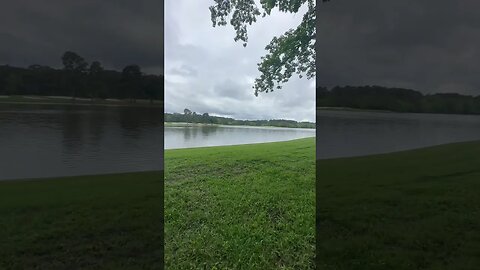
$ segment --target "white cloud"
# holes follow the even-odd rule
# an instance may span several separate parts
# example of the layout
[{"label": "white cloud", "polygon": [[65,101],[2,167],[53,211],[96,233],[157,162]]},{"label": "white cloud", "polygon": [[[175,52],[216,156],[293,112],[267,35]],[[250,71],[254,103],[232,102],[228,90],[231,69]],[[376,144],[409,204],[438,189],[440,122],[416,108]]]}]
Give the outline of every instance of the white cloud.
[{"label": "white cloud", "polygon": [[293,78],[280,90],[255,97],[252,87],[254,80],[258,75],[257,64],[262,56],[266,53],[265,47],[273,37],[282,34],[288,29],[296,27],[301,22],[302,14],[290,14],[275,12],[249,27],[249,42],[247,47],[243,47],[241,42],[234,42],[235,31],[230,25],[223,27],[212,27],[209,8],[213,1],[196,1],[179,0],[166,2],[165,17],[165,77],[166,81],[165,96],[165,106],[167,112],[182,112],[185,107],[200,113],[207,112],[211,114],[233,117],[237,119],[292,119],[300,121],[315,121],[315,102],[314,79],[310,80]]}]

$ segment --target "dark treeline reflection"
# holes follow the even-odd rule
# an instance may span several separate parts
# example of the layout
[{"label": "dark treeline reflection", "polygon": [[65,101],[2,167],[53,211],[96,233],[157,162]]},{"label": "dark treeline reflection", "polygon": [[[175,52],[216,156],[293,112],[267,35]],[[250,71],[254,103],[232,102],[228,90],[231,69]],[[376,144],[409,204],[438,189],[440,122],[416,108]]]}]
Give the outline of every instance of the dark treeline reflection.
[{"label": "dark treeline reflection", "polygon": [[63,131],[63,137],[66,147],[70,141],[80,147],[84,145],[99,145],[101,141],[108,138],[104,132],[105,128],[111,127],[121,130],[123,136],[127,138],[140,139],[149,128],[158,128],[163,122],[160,108],[142,107],[126,107],[116,108],[102,107],[90,108],[84,111],[78,108],[65,106],[61,115],[62,120],[59,124],[58,128]]},{"label": "dark treeline reflection", "polygon": [[163,147],[163,109],[158,107],[132,107],[47,105],[35,104],[24,105],[4,104],[0,109],[0,160],[4,165],[0,171],[0,179],[59,176],[153,170],[160,170]]},{"label": "dark treeline reflection", "polygon": [[184,138],[186,141],[197,138],[198,135],[201,135],[205,137],[212,135],[216,133],[217,133],[219,127],[217,126],[201,126],[197,127],[179,127],[184,130],[183,134]]},{"label": "dark treeline reflection", "polygon": [[480,115],[436,114],[429,114],[358,111],[332,110],[317,110],[317,159],[325,159],[368,155],[393,152],[450,143],[474,140],[480,139]]},{"label": "dark treeline reflection", "polygon": [[379,86],[345,86],[343,87],[337,86],[330,89],[323,87],[317,87],[316,103],[318,107],[343,107],[374,110],[386,110],[398,112],[433,113],[460,114],[480,114],[480,96],[475,97],[473,96],[462,95],[457,93],[447,93],[431,94],[425,95],[418,91],[409,89],[395,88],[390,88]]},{"label": "dark treeline reflection", "polygon": [[54,96],[63,96],[104,99],[108,98],[127,99],[135,103],[136,99],[147,99],[152,100],[162,99],[163,95],[163,75],[151,75],[143,73],[140,66],[133,64],[127,65],[121,72],[112,70],[106,70],[99,61],[94,61],[89,63],[79,55],[73,52],[65,52],[61,58],[63,68],[59,69],[35,64],[27,68],[13,67],[6,65],[0,66],[0,95],[31,95]]},{"label": "dark treeline reflection", "polygon": [[165,128],[165,149],[171,149],[197,147],[219,146],[258,143],[284,141],[315,136],[315,129],[295,128],[267,127],[234,126],[226,125],[167,125]]}]

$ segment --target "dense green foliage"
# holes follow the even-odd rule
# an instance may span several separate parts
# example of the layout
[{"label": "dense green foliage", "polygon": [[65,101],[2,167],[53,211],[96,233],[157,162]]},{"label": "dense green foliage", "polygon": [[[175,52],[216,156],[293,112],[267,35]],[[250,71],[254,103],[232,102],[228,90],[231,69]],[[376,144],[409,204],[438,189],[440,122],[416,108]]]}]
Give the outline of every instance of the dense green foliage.
[{"label": "dense green foliage", "polygon": [[309,138],[294,141],[246,145],[170,150],[165,150],[165,269],[314,269],[315,229],[315,138]]},{"label": "dense green foliage", "polygon": [[129,99],[133,101],[137,99],[145,99],[156,100],[163,99],[164,80],[162,75],[153,75],[143,74],[139,66],[135,65],[129,65],[124,68],[122,72],[111,70],[104,70],[99,61],[94,61],[89,65],[83,58],[72,52],[66,52],[62,57],[63,69],[56,69],[46,66],[32,65],[27,68],[13,67],[5,65],[0,66],[0,95],[30,95],[53,96],[65,96],[89,98],[98,98],[103,99],[108,98]]},{"label": "dense green foliage", "polygon": [[329,90],[321,87],[317,87],[317,107],[342,107],[375,110],[386,110],[398,112],[437,113],[474,114],[480,114],[480,96],[474,97],[453,93],[431,94],[426,95],[414,90],[398,88],[390,88],[378,86],[349,86],[341,87],[337,86]]},{"label": "dense green foliage", "polygon": [[147,172],[94,176],[67,177],[24,181],[22,180],[0,181],[0,269],[163,269],[163,237],[162,230],[163,172]]},{"label": "dense green foliage", "polygon": [[[269,92],[282,88],[282,84],[288,81],[294,73],[298,73],[301,78],[304,73],[309,79],[315,77],[315,71],[316,11],[315,5],[316,1],[312,0],[260,0],[261,8],[258,7],[255,0],[214,0],[215,4],[210,7],[211,15],[213,26],[223,26],[227,24],[227,21],[230,17],[230,23],[236,31],[235,41],[242,41],[246,47],[248,40],[247,26],[257,21],[258,16],[268,16],[276,7],[281,12],[298,13],[301,7],[306,6],[307,10],[303,16],[302,21],[295,29],[290,29],[279,37],[274,37],[270,43],[266,46],[267,54],[261,58],[258,68],[261,74],[256,80],[253,87],[257,96],[259,92]],[[323,3],[329,0],[322,0]]]},{"label": "dense green foliage", "polygon": [[215,116],[210,116],[208,113],[198,114],[196,112],[192,112],[188,109],[184,109],[184,114],[176,113],[165,113],[164,116],[165,122],[172,122],[195,123],[213,124],[224,125],[235,125],[258,126],[273,126],[277,127],[300,128],[316,128],[315,123],[307,122],[299,122],[292,120],[284,120],[280,119],[276,120],[238,120],[231,118]]},{"label": "dense green foliage", "polygon": [[416,150],[372,156],[326,160],[317,160],[317,187],[316,191],[317,219],[317,269],[334,270],[366,269],[373,270],[379,269],[406,270],[416,269],[435,270],[477,270],[480,264],[480,160],[478,156],[480,149],[480,141],[439,146]]}]

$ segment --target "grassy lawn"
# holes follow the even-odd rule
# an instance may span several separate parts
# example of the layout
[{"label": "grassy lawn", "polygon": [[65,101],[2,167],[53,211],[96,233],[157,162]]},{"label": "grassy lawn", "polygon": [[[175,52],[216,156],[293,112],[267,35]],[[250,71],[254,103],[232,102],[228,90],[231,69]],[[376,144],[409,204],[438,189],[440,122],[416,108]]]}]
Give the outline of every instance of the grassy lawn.
[{"label": "grassy lawn", "polygon": [[163,249],[161,229],[161,220],[163,193],[162,172],[148,172],[110,175],[73,177],[24,181],[5,181],[0,183],[0,269],[161,269]]},{"label": "grassy lawn", "polygon": [[480,269],[480,142],[470,142],[433,147],[417,150],[365,157],[337,159],[317,161],[317,220],[319,227],[317,231],[317,249],[319,269],[430,269],[434,270],[451,269]]},{"label": "grassy lawn", "polygon": [[315,237],[315,138],[309,138],[285,142],[233,146],[171,150],[165,151],[165,259],[166,269],[314,269]]},{"label": "grassy lawn", "polygon": [[[447,145],[383,155],[317,161],[317,249],[319,269],[478,269],[480,260],[480,141]],[[315,193],[315,143],[313,138],[286,142],[189,149],[169,150],[165,151],[165,263],[167,269],[314,269]],[[111,175],[72,177],[38,180],[0,182],[0,269],[161,269],[163,250],[161,228],[162,172],[146,172]]]}]

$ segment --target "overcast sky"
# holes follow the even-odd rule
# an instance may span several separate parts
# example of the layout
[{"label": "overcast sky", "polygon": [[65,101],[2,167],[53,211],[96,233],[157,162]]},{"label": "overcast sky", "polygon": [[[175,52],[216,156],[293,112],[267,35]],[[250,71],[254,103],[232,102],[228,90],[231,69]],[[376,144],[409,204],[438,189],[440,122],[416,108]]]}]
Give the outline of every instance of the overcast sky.
[{"label": "overcast sky", "polygon": [[255,97],[252,87],[254,79],[258,76],[257,63],[266,52],[264,48],[271,40],[273,36],[282,34],[290,28],[294,28],[300,23],[303,14],[288,14],[276,12],[272,12],[272,16],[263,18],[249,28],[249,42],[247,47],[243,47],[241,42],[234,42],[235,31],[230,25],[213,28],[210,15],[209,7],[214,1],[175,0],[177,1],[166,1],[165,5],[165,111],[170,112],[183,112],[184,108],[201,113],[207,112],[216,115],[232,117],[238,119],[291,119],[299,121],[314,121],[315,115],[315,80],[311,80],[294,78],[280,90],[268,94],[260,93],[259,97]]},{"label": "overcast sky", "polygon": [[61,55],[67,50],[75,51],[89,62],[99,59],[106,68],[120,70],[128,64],[137,64],[141,66],[143,71],[147,73],[158,74],[163,72],[163,1],[153,0],[141,0],[137,1],[125,0],[84,0],[80,1],[66,0],[50,0],[46,1],[30,0],[18,0],[12,1],[0,0],[0,65],[6,64],[25,67],[34,64],[48,65],[52,67],[61,67]]},{"label": "overcast sky", "polygon": [[318,6],[317,27],[317,80],[319,86],[348,85],[360,85],[373,84],[411,88],[427,92],[453,92],[480,95],[480,8],[480,1],[476,0],[453,1],[449,0],[405,0],[401,1],[355,0],[334,0]]}]

